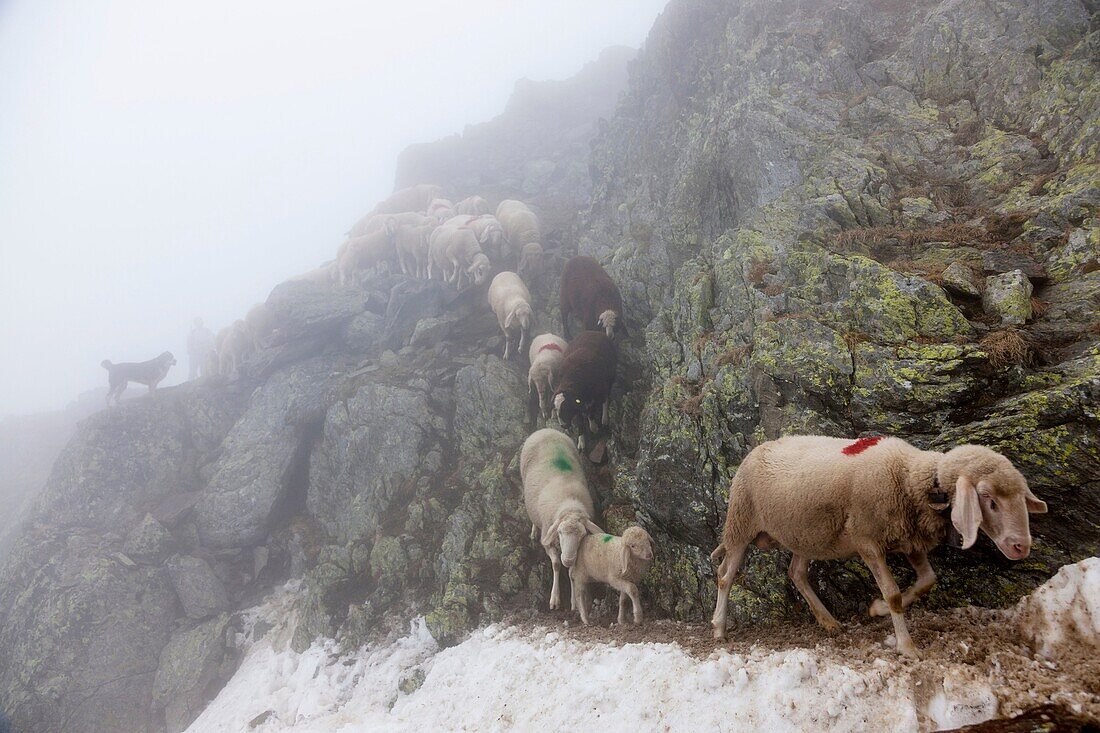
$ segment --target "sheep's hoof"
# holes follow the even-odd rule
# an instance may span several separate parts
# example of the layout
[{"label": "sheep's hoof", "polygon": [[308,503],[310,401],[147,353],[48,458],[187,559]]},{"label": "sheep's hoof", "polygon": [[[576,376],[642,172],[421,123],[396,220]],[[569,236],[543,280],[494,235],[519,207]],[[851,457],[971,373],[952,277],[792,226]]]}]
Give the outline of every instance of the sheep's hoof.
[{"label": "sheep's hoof", "polygon": [[556,599],[551,599],[549,606],[551,610],[556,610],[558,609],[560,604],[558,600]]},{"label": "sheep's hoof", "polygon": [[869,614],[872,617],[881,617],[889,615],[890,611],[887,605],[883,599],[875,599],[870,607]]},{"label": "sheep's hoof", "polygon": [[911,641],[907,644],[901,645],[899,643],[898,649],[899,653],[914,660],[920,660],[920,655],[915,645]]},{"label": "sheep's hoof", "polygon": [[713,628],[713,639],[720,641],[724,641],[726,638],[726,633],[725,629],[712,624]]},{"label": "sheep's hoof", "polygon": [[842,630],[842,626],[836,620],[830,620],[819,623],[827,633],[834,634],[838,633]]}]

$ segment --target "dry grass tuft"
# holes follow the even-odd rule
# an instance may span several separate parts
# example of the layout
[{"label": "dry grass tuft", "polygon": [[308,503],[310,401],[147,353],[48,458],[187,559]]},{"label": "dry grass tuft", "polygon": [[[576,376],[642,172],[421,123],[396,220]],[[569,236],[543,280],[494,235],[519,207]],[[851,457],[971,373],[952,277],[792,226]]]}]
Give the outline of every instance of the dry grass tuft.
[{"label": "dry grass tuft", "polygon": [[1015,365],[1024,366],[1030,366],[1036,364],[1038,357],[1038,353],[1031,341],[1024,333],[1013,328],[1008,328],[989,333],[980,342],[980,346],[988,355],[990,364],[995,368],[1001,368]]},{"label": "dry grass tuft", "polygon": [[878,247],[893,239],[903,245],[915,245],[941,241],[974,244],[987,244],[993,241],[989,233],[985,228],[962,224],[948,224],[939,226],[913,229],[905,229],[898,227],[873,227],[843,231],[837,236],[835,241],[837,246],[842,249],[857,245],[872,247]]},{"label": "dry grass tuft", "polygon": [[1030,300],[1033,318],[1039,318],[1046,314],[1049,309],[1050,302],[1033,296]]},{"label": "dry grass tuft", "polygon": [[752,345],[751,344],[744,344],[728,349],[719,356],[716,360],[716,364],[719,368],[723,366],[742,363],[752,353]]},{"label": "dry grass tuft", "polygon": [[783,284],[779,282],[771,282],[760,290],[767,296],[776,296],[784,292],[785,289]]},{"label": "dry grass tuft", "polygon": [[766,274],[775,274],[775,266],[768,260],[754,257],[745,276],[746,280],[753,285],[760,285],[763,281]]}]

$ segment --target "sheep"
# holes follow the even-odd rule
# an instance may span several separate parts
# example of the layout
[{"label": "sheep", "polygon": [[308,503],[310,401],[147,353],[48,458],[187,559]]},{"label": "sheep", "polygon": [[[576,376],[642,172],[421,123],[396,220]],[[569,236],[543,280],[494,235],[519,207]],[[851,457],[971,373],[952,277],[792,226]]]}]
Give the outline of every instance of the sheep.
[{"label": "sheep", "polygon": [[384,214],[371,214],[365,217],[348,232],[348,237],[353,238],[365,235],[383,228],[387,222],[392,221],[394,228],[405,226],[417,226],[429,223],[436,223],[435,219],[426,215],[421,211],[407,211],[398,213]]},{"label": "sheep", "polygon": [[216,338],[216,346],[219,360],[218,367],[218,373],[227,378],[232,378],[234,374],[238,373],[247,355],[252,351],[254,342],[245,321],[239,319],[230,326],[220,332]]},{"label": "sheep", "polygon": [[330,285],[336,282],[337,276],[335,261],[330,261],[318,267],[289,279],[289,282],[309,282],[321,285]]},{"label": "sheep", "polygon": [[[944,453],[920,450],[897,438],[863,438],[855,441],[819,436],[792,436],[760,444],[747,455],[732,480],[727,514],[721,542],[711,558],[721,560],[718,572],[718,598],[712,621],[715,639],[725,638],[728,593],[749,542],[764,547],[779,545],[793,552],[788,574],[822,627],[838,631],[839,624],[816,596],[806,574],[812,561],[860,556],[872,573],[883,596],[869,607],[871,616],[891,615],[899,653],[918,656],[905,622],[903,610],[929,590],[936,580],[926,554],[946,538],[964,550],[974,544],[980,527],[1008,558],[1018,560],[1028,556],[1031,540],[1027,513],[1045,513],[1048,507],[1031,492],[1023,475],[1004,457],[986,447],[964,444]],[[918,575],[912,587],[901,593],[885,561],[887,552],[902,552]]]},{"label": "sheep", "polygon": [[531,540],[537,538],[551,561],[553,577],[549,608],[556,609],[560,606],[559,569],[563,563],[567,569],[574,564],[582,538],[589,533],[600,535],[604,533],[593,521],[593,504],[579,455],[568,436],[554,429],[544,428],[530,435],[523,444],[520,456],[520,470],[526,511],[532,523]]},{"label": "sheep", "polygon": [[443,279],[461,289],[463,285],[463,279],[467,278],[475,284],[481,284],[487,276],[490,268],[490,262],[481,250],[474,232],[470,229],[461,227],[439,227],[431,233],[429,241],[429,278],[433,277],[436,270],[440,272]]},{"label": "sheep", "polygon": [[417,226],[403,226],[398,228],[394,237],[395,250],[402,270],[405,274],[420,279],[427,279],[429,267],[429,237],[436,227],[433,222]]},{"label": "sheep", "polygon": [[356,271],[376,267],[384,262],[392,262],[397,258],[393,240],[396,229],[395,223],[391,218],[385,222],[382,228],[367,234],[347,240],[338,252],[336,262],[338,283],[342,286],[350,284]]},{"label": "sheep", "polygon": [[532,340],[529,352],[530,367],[528,373],[529,392],[537,390],[540,412],[544,420],[549,419],[550,399],[557,384],[567,342],[563,339],[550,332],[537,336]]},{"label": "sheep", "polygon": [[453,204],[449,199],[441,198],[435,198],[429,204],[426,211],[427,216],[435,219],[437,223],[441,223],[455,216],[456,212]]},{"label": "sheep", "polygon": [[425,211],[432,200],[441,196],[443,190],[439,185],[422,183],[400,189],[375,206],[371,214],[390,214],[411,211]]},{"label": "sheep", "polygon": [[491,209],[487,201],[482,197],[477,195],[473,195],[458,202],[455,206],[456,213],[461,214],[467,214],[477,216],[490,213]]},{"label": "sheep", "polygon": [[609,338],[613,338],[617,329],[623,331],[622,316],[623,312],[621,295],[614,282],[597,260],[586,256],[575,256],[566,263],[562,273],[559,292],[561,317],[564,337],[569,338],[569,320],[571,314],[576,313],[580,316],[584,329],[604,330]]},{"label": "sheep", "polygon": [[277,335],[278,330],[275,324],[275,315],[265,303],[257,303],[249,309],[244,318],[244,323],[251,341],[252,351],[259,351],[271,345],[271,339]]},{"label": "sheep", "polygon": [[478,216],[466,214],[459,214],[444,221],[440,226],[449,227],[459,227],[468,228],[473,230],[484,253],[492,260],[500,260],[503,255],[503,230],[495,216],[487,214]]},{"label": "sheep", "polygon": [[537,243],[541,241],[539,222],[537,217],[524,203],[517,200],[508,199],[503,201],[498,205],[496,216],[501,225],[510,255],[518,260],[523,247],[529,243]]},{"label": "sheep", "polygon": [[522,246],[519,258],[517,271],[520,275],[529,279],[533,279],[537,277],[541,270],[544,255],[544,251],[540,243],[534,242],[530,242]]},{"label": "sheep", "polygon": [[497,318],[505,340],[504,359],[508,360],[511,350],[511,343],[514,332],[519,331],[518,351],[522,351],[530,330],[532,315],[531,296],[523,280],[515,273],[506,271],[497,274],[492,280],[488,290],[488,301]]},{"label": "sheep", "polygon": [[[590,429],[595,434],[598,430],[594,416],[600,414],[600,425],[606,425],[608,417],[608,403],[617,368],[617,349],[613,341],[600,331],[585,331],[569,342],[564,354],[554,398],[554,411],[562,425],[567,428],[573,426],[578,418],[587,415]],[[583,424],[578,439],[578,448],[584,451],[585,441]]]},{"label": "sheep", "polygon": [[653,561],[653,540],[642,527],[632,526],[625,530],[620,538],[609,534],[589,535],[582,538],[576,561],[568,571],[573,595],[573,606],[579,610],[583,625],[589,625],[590,599],[587,587],[590,581],[604,582],[619,591],[618,624],[626,624],[626,600],[630,599],[633,612],[633,621],[635,625],[642,623],[643,611],[637,584],[645,575]]}]

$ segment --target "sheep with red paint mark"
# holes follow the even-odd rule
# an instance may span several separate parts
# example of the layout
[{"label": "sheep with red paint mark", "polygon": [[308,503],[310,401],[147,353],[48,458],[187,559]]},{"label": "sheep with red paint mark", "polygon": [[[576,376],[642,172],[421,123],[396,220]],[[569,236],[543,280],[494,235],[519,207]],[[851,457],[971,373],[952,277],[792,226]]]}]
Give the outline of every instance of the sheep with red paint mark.
[{"label": "sheep with red paint mark", "polygon": [[550,403],[568,344],[565,340],[552,333],[545,333],[538,336],[532,340],[529,352],[530,365],[528,375],[529,394],[537,391],[540,411],[543,420],[548,419],[550,412]]},{"label": "sheep with red paint mark", "polygon": [[[748,544],[785,547],[793,553],[788,573],[822,627],[838,631],[839,624],[817,597],[807,577],[811,561],[860,556],[872,573],[883,596],[869,607],[872,616],[891,615],[899,653],[918,655],[904,620],[904,609],[932,588],[935,578],[927,554],[946,539],[965,550],[974,544],[980,528],[1010,560],[1024,559],[1031,548],[1028,513],[1045,513],[1048,507],[1030,491],[1026,480],[1007,458],[984,446],[962,445],[943,453],[921,450],[897,438],[866,438],[855,441],[817,436],[790,436],[758,445],[745,457],[733,478],[722,541],[711,557],[721,561],[718,572],[718,598],[712,622],[715,638],[725,638],[728,594]],[[902,553],[917,573],[914,585],[902,594],[885,560],[887,553]]]},{"label": "sheep with red paint mark", "polygon": [[595,433],[608,422],[608,405],[617,370],[617,346],[605,333],[598,331],[584,331],[569,342],[564,354],[554,398],[554,411],[561,424],[567,429],[574,427],[579,420],[582,424],[579,431],[578,447],[583,450],[585,445],[585,436],[583,420],[587,416],[589,429]]},{"label": "sheep with red paint mark", "polygon": [[580,319],[585,330],[603,330],[609,338],[613,338],[617,330],[622,331],[623,306],[619,289],[600,263],[590,256],[575,256],[566,263],[562,273],[559,292],[561,317],[565,338],[570,338],[569,317],[575,313]]}]

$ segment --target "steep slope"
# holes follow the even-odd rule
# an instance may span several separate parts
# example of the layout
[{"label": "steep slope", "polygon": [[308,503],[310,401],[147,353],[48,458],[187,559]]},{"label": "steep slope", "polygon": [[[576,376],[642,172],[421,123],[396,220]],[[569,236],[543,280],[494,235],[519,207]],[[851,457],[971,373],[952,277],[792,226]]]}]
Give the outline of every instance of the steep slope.
[{"label": "steep slope", "polygon": [[[402,156],[399,183],[430,177],[457,194],[526,198],[539,205],[552,255],[532,286],[539,329],[557,330],[556,284],[564,258],[578,250],[601,257],[622,288],[631,332],[623,348],[606,462],[587,466],[605,526],[614,531],[638,520],[658,539],[657,562],[643,589],[650,615],[699,622],[715,601],[709,555],[720,527],[729,477],[751,446],[785,432],[895,433],[932,448],[973,440],[1001,449],[1018,464],[1053,513],[1034,522],[1035,550],[1026,562],[1010,564],[984,541],[970,553],[936,552],[940,584],[924,604],[1008,606],[1067,563],[1098,552],[1100,490],[1098,296],[1097,19],[1091,6],[1070,0],[914,3],[675,0],[659,20],[630,73],[629,89],[610,121],[598,123],[616,96],[593,91],[620,82],[625,55],[612,55],[568,83],[523,88],[500,119]],[[422,613],[433,639],[447,645],[489,620],[542,608],[549,582],[545,556],[528,543],[515,456],[530,428],[524,363],[501,361],[499,331],[480,287],[458,293],[446,285],[377,274],[360,287],[339,288],[300,281],[278,285],[268,298],[279,340],[249,359],[239,380],[182,385],[89,418],[64,450],[0,576],[0,708],[20,730],[181,730],[233,671],[240,614],[279,581],[297,577],[292,648],[302,653],[318,638],[339,638],[349,649]],[[787,582],[783,552],[753,552],[730,609],[743,624],[808,618]],[[874,593],[867,571],[857,563],[822,563],[813,576],[825,600],[841,617],[863,616]]]}]

